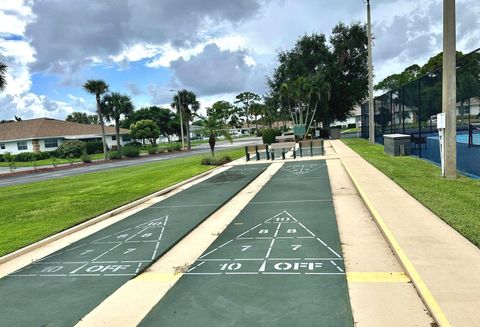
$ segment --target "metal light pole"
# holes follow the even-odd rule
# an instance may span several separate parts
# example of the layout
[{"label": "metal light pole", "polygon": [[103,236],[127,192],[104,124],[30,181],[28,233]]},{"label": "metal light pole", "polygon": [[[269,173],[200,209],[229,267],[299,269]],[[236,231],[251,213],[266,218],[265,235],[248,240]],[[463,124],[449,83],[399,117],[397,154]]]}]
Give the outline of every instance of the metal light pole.
[{"label": "metal light pole", "polygon": [[[183,121],[183,117],[181,105],[180,96],[180,92],[181,91],[177,90],[177,104],[180,118],[181,136],[182,152],[185,148],[184,147],[184,138]],[[176,91],[174,90],[169,90],[172,91]]]},{"label": "metal light pole", "polygon": [[375,136],[374,113],[374,109],[373,86],[373,77],[372,54],[372,44],[371,23],[370,4],[370,0],[366,0],[367,4],[367,36],[368,40],[367,44],[368,54],[368,77],[369,99],[369,118],[368,122],[369,128],[369,143],[375,143]]},{"label": "metal light pole", "polygon": [[455,0],[443,0],[443,58],[442,91],[442,112],[445,113],[445,137],[444,142],[445,156],[444,177],[451,178],[457,178],[456,151],[456,37],[455,14]]}]

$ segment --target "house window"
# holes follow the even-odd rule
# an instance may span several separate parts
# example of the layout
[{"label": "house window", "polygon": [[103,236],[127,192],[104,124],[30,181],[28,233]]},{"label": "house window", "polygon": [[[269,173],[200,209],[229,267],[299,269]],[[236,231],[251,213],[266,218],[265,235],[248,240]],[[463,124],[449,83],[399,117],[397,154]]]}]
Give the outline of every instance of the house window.
[{"label": "house window", "polygon": [[27,143],[28,142],[23,141],[25,142],[17,142],[17,146],[18,150],[28,150]]},{"label": "house window", "polygon": [[56,139],[46,139],[45,141],[44,139],[45,147],[46,148],[57,148],[58,146],[58,140]]},{"label": "house window", "polygon": [[0,149],[4,150],[5,148],[5,144],[1,143],[3,144],[0,144]]},{"label": "house window", "polygon": [[111,135],[112,141],[116,141],[116,135],[112,135],[112,137]]},{"label": "house window", "polygon": [[131,137],[129,136],[122,136],[123,142],[130,142],[131,141]]}]

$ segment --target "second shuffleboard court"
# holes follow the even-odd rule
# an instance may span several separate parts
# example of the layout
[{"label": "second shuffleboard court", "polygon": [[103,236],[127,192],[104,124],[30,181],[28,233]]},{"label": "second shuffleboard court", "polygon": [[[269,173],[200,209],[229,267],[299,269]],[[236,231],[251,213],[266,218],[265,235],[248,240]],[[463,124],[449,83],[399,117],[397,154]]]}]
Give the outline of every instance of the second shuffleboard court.
[{"label": "second shuffleboard court", "polygon": [[143,320],[140,326],[333,326],[353,326],[353,322],[341,249],[327,170],[325,161],[307,161],[300,163],[286,163],[260,191],[219,237],[198,259],[166,295]]},{"label": "second shuffleboard court", "polygon": [[210,215],[241,190],[264,170],[268,165],[257,165],[233,167],[139,212],[68,246],[7,276],[0,280],[0,326],[73,326],[88,313],[123,284],[146,268]]}]

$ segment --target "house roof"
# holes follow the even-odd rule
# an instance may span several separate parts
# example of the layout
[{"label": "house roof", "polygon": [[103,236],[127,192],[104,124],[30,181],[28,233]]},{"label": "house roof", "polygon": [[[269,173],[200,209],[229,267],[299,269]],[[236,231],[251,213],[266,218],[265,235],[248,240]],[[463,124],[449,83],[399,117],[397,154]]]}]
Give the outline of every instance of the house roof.
[{"label": "house roof", "polygon": [[[78,136],[101,137],[101,125],[96,125],[82,124],[47,118],[39,118],[35,119],[4,123],[0,124],[0,141],[31,139],[45,138],[52,137]],[[115,127],[105,126],[105,133],[108,135],[115,135]],[[126,129],[120,129],[120,134],[128,134],[130,130]]]}]

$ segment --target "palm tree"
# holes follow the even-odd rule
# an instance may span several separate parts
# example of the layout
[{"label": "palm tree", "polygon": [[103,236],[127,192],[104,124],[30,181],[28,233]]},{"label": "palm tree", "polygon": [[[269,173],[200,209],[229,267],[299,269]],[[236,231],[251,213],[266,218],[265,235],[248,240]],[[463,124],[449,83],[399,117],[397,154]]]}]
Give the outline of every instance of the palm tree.
[{"label": "palm tree", "polygon": [[7,66],[6,64],[0,61],[0,91],[2,91],[4,90],[6,86],[6,82]]},{"label": "palm tree", "polygon": [[172,108],[176,109],[178,115],[182,114],[183,122],[185,126],[185,130],[186,132],[188,149],[191,149],[190,134],[190,123],[196,116],[196,112],[200,109],[200,104],[197,100],[196,95],[192,92],[185,89],[178,92],[178,94],[174,96],[171,105]]},{"label": "palm tree", "polygon": [[218,133],[223,136],[232,143],[233,141],[232,137],[229,132],[227,124],[213,115],[206,118],[203,118],[202,123],[202,134],[206,134],[209,135],[209,140],[208,140],[212,155],[214,157],[214,150],[216,142],[216,137]]},{"label": "palm tree", "polygon": [[131,99],[128,95],[123,95],[117,92],[113,92],[104,96],[102,102],[102,110],[104,114],[106,119],[110,120],[115,122],[116,139],[117,145],[117,150],[119,150],[121,146],[120,141],[120,119],[123,114],[126,118],[133,113],[134,109]]},{"label": "palm tree", "polygon": [[96,98],[97,112],[99,120],[101,126],[103,146],[104,158],[106,161],[107,157],[107,147],[104,122],[101,104],[101,96],[108,91],[108,85],[105,81],[101,80],[87,80],[83,85],[84,90],[91,94],[94,94]]}]

